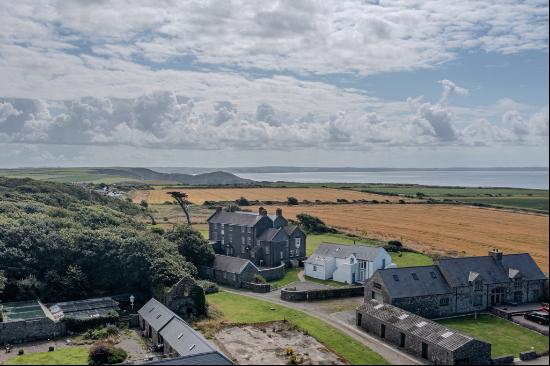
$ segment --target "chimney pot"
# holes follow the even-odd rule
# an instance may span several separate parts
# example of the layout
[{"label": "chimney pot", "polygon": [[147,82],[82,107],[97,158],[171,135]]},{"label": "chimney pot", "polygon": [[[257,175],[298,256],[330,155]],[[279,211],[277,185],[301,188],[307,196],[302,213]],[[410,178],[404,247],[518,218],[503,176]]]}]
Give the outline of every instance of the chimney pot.
[{"label": "chimney pot", "polygon": [[501,263],[502,262],[503,254],[500,250],[495,248],[490,251],[489,252],[489,256],[491,256],[497,263]]},{"label": "chimney pot", "polygon": [[282,210],[281,208],[277,208],[276,211],[276,216],[282,216]]},{"label": "chimney pot", "polygon": [[264,208],[263,207],[259,207],[258,212],[259,215],[262,215],[264,210]]},{"label": "chimney pot", "polygon": [[263,216],[267,216],[268,213],[266,209],[263,209],[262,213],[260,214]]}]

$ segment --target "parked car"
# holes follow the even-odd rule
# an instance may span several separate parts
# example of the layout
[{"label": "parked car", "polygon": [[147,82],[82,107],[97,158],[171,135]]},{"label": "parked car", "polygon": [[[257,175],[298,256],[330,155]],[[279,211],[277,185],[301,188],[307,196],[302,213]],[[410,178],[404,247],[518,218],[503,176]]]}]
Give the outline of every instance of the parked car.
[{"label": "parked car", "polygon": [[524,318],[542,325],[548,325],[549,323],[549,314],[545,312],[539,311],[534,311],[524,315]]}]

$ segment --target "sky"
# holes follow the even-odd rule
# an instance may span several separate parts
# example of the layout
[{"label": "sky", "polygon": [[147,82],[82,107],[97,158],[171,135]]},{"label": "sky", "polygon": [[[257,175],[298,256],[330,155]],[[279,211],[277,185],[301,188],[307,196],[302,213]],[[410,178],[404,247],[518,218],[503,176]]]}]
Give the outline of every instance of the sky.
[{"label": "sky", "polygon": [[510,166],[548,166],[549,126],[549,59],[548,48],[549,14],[547,1],[530,0],[442,1],[292,0],[270,1],[205,0],[197,1],[84,1],[7,1],[0,13],[0,167],[49,166],[179,166],[210,167],[282,165],[307,166],[403,167]]}]

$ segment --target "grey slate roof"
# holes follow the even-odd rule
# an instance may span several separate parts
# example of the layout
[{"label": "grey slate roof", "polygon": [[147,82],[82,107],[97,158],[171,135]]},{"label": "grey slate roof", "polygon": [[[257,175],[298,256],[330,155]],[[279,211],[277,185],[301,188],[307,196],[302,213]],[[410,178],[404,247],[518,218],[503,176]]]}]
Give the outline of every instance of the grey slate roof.
[{"label": "grey slate roof", "polygon": [[406,333],[415,335],[430,343],[435,344],[449,351],[455,351],[471,342],[480,342],[472,337],[450,329],[442,325],[396,307],[388,304],[381,303],[376,300],[370,300],[361,305],[358,310],[378,319],[383,322],[388,323]]},{"label": "grey slate roof", "polygon": [[398,298],[452,293],[451,290],[437,266],[433,265],[431,266],[403,267],[404,268],[390,268],[377,271],[384,283],[387,290],[392,298]]},{"label": "grey slate roof", "polygon": [[158,331],[162,329],[171,320],[176,316],[174,313],[161,303],[152,297],[138,312],[138,313],[154,330]]},{"label": "grey slate roof", "polygon": [[258,237],[258,240],[265,241],[283,241],[288,240],[288,235],[286,231],[282,228],[269,228],[265,230],[264,230],[262,234]]},{"label": "grey slate roof", "polygon": [[330,243],[326,243],[322,242],[315,253],[323,256],[339,258],[347,258],[353,254],[360,260],[372,261],[385,249],[381,248],[373,247],[362,245],[351,245]]},{"label": "grey slate roof", "polygon": [[213,266],[214,270],[222,271],[230,273],[235,273],[240,274],[246,266],[250,264],[250,265],[255,266],[250,260],[244,259],[237,257],[228,256],[216,254]]},{"label": "grey slate roof", "polygon": [[526,253],[521,254],[511,254],[503,256],[502,263],[505,269],[514,269],[519,270],[521,275],[524,280],[536,280],[545,279],[546,277],[530,255]]},{"label": "grey slate roof", "polygon": [[201,354],[209,352],[216,351],[216,349],[197,332],[190,327],[185,321],[178,317],[174,317],[160,332],[160,334],[163,338],[165,342],[169,344],[180,356],[185,356],[197,354]]},{"label": "grey slate roof", "polygon": [[213,214],[208,220],[209,223],[215,223],[239,225],[248,226],[253,226],[263,218],[271,219],[267,216],[262,216],[257,213],[253,212],[242,212],[244,211],[230,212],[223,211]]},{"label": "grey slate roof", "polygon": [[284,226],[283,228],[289,236],[297,229],[299,229],[299,227],[295,225]]},{"label": "grey slate roof", "polygon": [[314,255],[309,256],[305,262],[304,260],[304,263],[321,266],[323,266],[333,258],[329,257],[328,257],[317,254],[312,254]]},{"label": "grey slate roof", "polygon": [[234,365],[234,363],[222,354],[219,352],[207,352],[209,353],[198,354],[168,359],[155,361],[146,364],[150,365]]}]

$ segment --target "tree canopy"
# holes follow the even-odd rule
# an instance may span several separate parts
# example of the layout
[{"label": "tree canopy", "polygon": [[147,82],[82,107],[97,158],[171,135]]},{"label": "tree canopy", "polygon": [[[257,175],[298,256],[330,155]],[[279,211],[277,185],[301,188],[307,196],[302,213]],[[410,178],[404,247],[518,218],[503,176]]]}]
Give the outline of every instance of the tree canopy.
[{"label": "tree canopy", "polygon": [[178,234],[193,239],[193,234],[185,230],[181,232],[175,230],[164,236],[150,230],[138,220],[138,215],[144,215],[144,208],[121,199],[111,198],[89,190],[72,185],[25,179],[9,179],[0,177],[0,291],[4,283],[3,301],[34,299],[38,297],[46,301],[54,301],[125,293],[148,294],[152,288],[173,286],[184,274],[196,275],[196,266],[190,262],[203,263],[202,241],[197,249],[178,240]]}]

